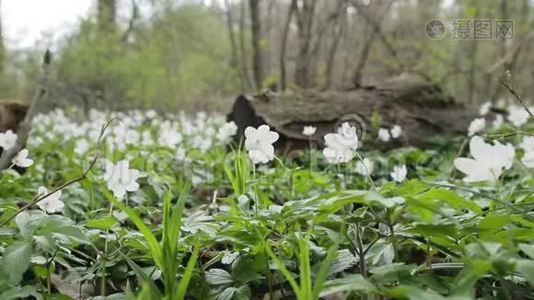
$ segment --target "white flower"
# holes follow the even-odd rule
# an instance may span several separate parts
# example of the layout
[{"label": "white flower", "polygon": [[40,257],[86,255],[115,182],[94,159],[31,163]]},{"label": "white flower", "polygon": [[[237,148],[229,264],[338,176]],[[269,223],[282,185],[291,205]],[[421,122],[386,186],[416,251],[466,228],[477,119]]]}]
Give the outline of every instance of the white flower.
[{"label": "white flower", "polygon": [[405,164],[401,165],[394,166],[393,170],[390,174],[390,175],[394,181],[399,182],[399,183],[404,181],[406,179],[407,173],[407,169]]},{"label": "white flower", "polygon": [[172,148],[174,147],[181,142],[182,142],[183,138],[181,134],[176,130],[172,128],[164,127],[160,129],[160,134],[158,140],[159,144],[165,146]]},{"label": "white flower", "polygon": [[231,137],[235,135],[237,132],[238,127],[236,126],[235,122],[231,121],[231,122],[226,123],[222,126],[219,129],[217,133],[217,139],[220,141],[225,143],[229,141]]},{"label": "white flower", "polygon": [[527,168],[534,168],[534,151],[529,151],[531,152],[525,152],[521,161]]},{"label": "white flower", "polygon": [[315,133],[317,128],[314,126],[304,126],[302,133],[305,136],[313,136]]},{"label": "white flower", "polygon": [[136,181],[140,176],[140,171],[133,169],[129,169],[129,162],[125,159],[114,164],[110,161],[106,161],[106,169],[104,177],[107,183],[107,187],[112,190],[114,194],[118,199],[122,199],[126,194],[126,192],[131,192],[135,191],[139,189],[139,185]]},{"label": "white flower", "polygon": [[358,174],[360,174],[364,176],[371,175],[374,169],[374,162],[367,158],[364,158],[363,161],[359,161],[356,163],[355,170]]},{"label": "white flower", "polygon": [[245,130],[245,148],[248,152],[249,156],[251,160],[254,164],[261,163],[266,163],[270,161],[275,158],[274,152],[274,148],[272,144],[279,139],[279,135],[277,132],[271,131],[269,125],[260,125],[257,129],[249,126]]},{"label": "white flower", "polygon": [[398,125],[394,125],[390,130],[392,138],[395,139],[399,138],[402,133],[402,128]]},{"label": "white flower", "polygon": [[485,119],[483,118],[475,118],[470,124],[468,128],[468,136],[472,136],[477,133],[483,130],[484,130],[486,124],[485,123]]},{"label": "white flower", "polygon": [[534,137],[530,136],[525,136],[527,137],[524,137],[522,142],[519,146],[524,150],[524,154],[523,157],[521,161],[526,167],[530,168],[534,168]]},{"label": "white flower", "polygon": [[33,160],[28,158],[28,155],[29,153],[27,149],[23,149],[12,159],[12,163],[15,165],[19,167],[26,168],[32,165],[33,164]]},{"label": "white flower", "polygon": [[17,134],[16,134],[11,130],[7,130],[6,132],[2,133],[0,133],[0,148],[2,148],[5,150],[7,150],[15,146],[18,138]]},{"label": "white flower", "polygon": [[[59,212],[63,210],[64,205],[63,201],[60,200],[61,194],[61,190],[59,190],[50,195],[46,198],[38,202],[37,205],[40,209],[48,213],[52,213]],[[48,190],[43,186],[42,186],[38,188],[38,197],[48,194]]]},{"label": "white flower", "polygon": [[508,115],[507,120],[511,122],[513,125],[519,127],[523,125],[527,122],[529,118],[529,114],[528,113],[524,107],[515,105],[511,105],[508,109],[509,114]]},{"label": "white flower", "polygon": [[147,112],[146,110],[145,116],[149,119],[153,119],[157,117],[157,112],[153,110],[148,110]]},{"label": "white flower", "polygon": [[185,148],[181,146],[179,146],[176,152],[177,160],[182,162],[186,160],[187,156],[187,154]]},{"label": "white flower", "polygon": [[378,136],[379,140],[380,140],[384,142],[388,142],[391,138],[391,136],[389,130],[385,128],[380,128],[378,132]]},{"label": "white flower", "polygon": [[359,144],[357,135],[356,128],[349,125],[346,121],[342,126],[338,128],[337,133],[329,133],[324,136],[325,144],[325,149],[323,150],[323,154],[329,163],[338,163],[347,162],[353,159],[355,155],[355,150],[357,150]]},{"label": "white flower", "polygon": [[499,129],[502,125],[504,121],[504,119],[502,115],[501,114],[497,114],[494,119],[492,125],[493,129]]},{"label": "white flower", "polygon": [[519,145],[525,152],[529,152],[534,151],[534,136],[525,136],[522,141],[520,145]]},{"label": "white flower", "polygon": [[76,142],[74,151],[75,151],[76,154],[81,155],[85,154],[89,149],[90,145],[86,139],[81,139]]},{"label": "white flower", "polygon": [[488,101],[481,105],[479,109],[479,115],[484,116],[488,114],[490,110],[492,105],[491,102]]},{"label": "white flower", "polygon": [[454,166],[460,171],[467,175],[463,180],[466,182],[476,182],[487,181],[496,182],[502,173],[503,169],[507,169],[511,168],[515,154],[515,150],[513,146],[509,144],[503,145],[497,141],[494,141],[494,145],[488,144],[479,136],[476,136],[470,139],[470,152],[473,159],[467,158],[456,158],[454,161]]}]

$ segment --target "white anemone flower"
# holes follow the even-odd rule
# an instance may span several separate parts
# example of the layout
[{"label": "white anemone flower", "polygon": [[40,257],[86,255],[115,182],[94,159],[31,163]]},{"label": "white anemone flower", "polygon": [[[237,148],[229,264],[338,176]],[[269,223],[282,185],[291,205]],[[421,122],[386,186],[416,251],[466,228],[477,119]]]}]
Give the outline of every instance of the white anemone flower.
[{"label": "white anemone flower", "polygon": [[492,123],[492,128],[496,130],[501,128],[502,124],[504,123],[504,119],[502,115],[501,114],[497,114],[495,117],[495,118]]},{"label": "white anemone flower", "polygon": [[515,155],[515,150],[513,146],[509,144],[504,145],[495,140],[493,145],[485,143],[483,139],[477,135],[471,138],[469,146],[471,155],[474,158],[456,158],[454,161],[454,165],[458,170],[467,175],[463,180],[465,182],[477,182],[488,181],[493,183],[497,181],[501,175],[504,169],[511,169]]},{"label": "white anemone flower", "polygon": [[17,134],[16,134],[11,130],[7,130],[6,132],[0,133],[0,148],[7,150],[15,146],[18,138]]},{"label": "white anemone flower", "polygon": [[513,125],[519,127],[523,125],[527,122],[529,118],[529,114],[528,113],[524,107],[515,105],[511,105],[508,109],[509,114],[508,115],[507,120],[511,122]]},{"label": "white anemone flower", "polygon": [[28,158],[28,155],[29,153],[27,149],[23,149],[12,159],[12,163],[16,166],[24,168],[26,168],[32,165],[33,164],[33,160]]},{"label": "white anemone flower", "polygon": [[470,124],[468,128],[468,136],[472,136],[477,133],[484,130],[486,123],[484,118],[475,118]]},{"label": "white anemone flower", "polygon": [[488,101],[481,105],[479,109],[479,115],[484,116],[488,114],[492,106],[491,102]]},{"label": "white anemone flower", "polygon": [[[50,195],[46,198],[38,202],[37,205],[40,209],[48,213],[62,212],[64,205],[63,201],[60,200],[61,194],[61,190],[59,190]],[[48,194],[49,191],[43,186],[42,186],[38,188],[38,197]]]},{"label": "white anemone flower", "polygon": [[380,141],[386,142],[390,141],[391,137],[391,135],[388,129],[384,128],[380,128],[378,132],[378,137]]},{"label": "white anemone flower", "polygon": [[374,162],[367,158],[364,158],[362,162],[361,160],[356,163],[355,170],[358,174],[365,176],[371,175],[373,173],[374,169]]},{"label": "white anemone flower", "polygon": [[233,136],[237,133],[238,128],[234,121],[230,121],[232,122],[228,122],[221,126],[217,132],[217,139],[222,142],[227,143],[231,138]]},{"label": "white anemone flower", "polygon": [[530,136],[525,136],[527,137],[524,137],[522,142],[519,146],[524,150],[524,154],[522,160],[521,158],[521,162],[527,167],[530,168],[534,168],[534,137]]},{"label": "white anemone flower", "polygon": [[129,162],[126,160],[122,160],[114,164],[110,161],[106,161],[106,169],[104,177],[105,181],[106,179],[107,186],[114,194],[118,199],[122,199],[126,194],[128,192],[133,192],[139,189],[139,185],[136,181],[140,176],[140,172],[137,170],[129,168]]},{"label": "white anemone flower", "polygon": [[273,143],[279,139],[279,135],[277,132],[271,131],[269,125],[260,125],[257,129],[249,126],[245,130],[245,148],[248,152],[249,157],[254,164],[262,163],[266,163],[274,159],[275,156]]},{"label": "white anemone flower", "polygon": [[391,178],[396,182],[398,182],[400,183],[406,180],[407,172],[407,168],[405,164],[401,165],[399,165],[395,166],[390,174]]},{"label": "white anemone flower", "polygon": [[312,136],[316,133],[316,129],[318,129],[314,126],[304,126],[303,129],[302,134],[305,136]]},{"label": "white anemone flower", "polygon": [[325,144],[326,147],[323,150],[323,154],[328,162],[334,164],[340,163],[347,162],[353,159],[356,154],[355,152],[358,148],[359,144],[357,133],[355,127],[349,125],[346,121],[342,126],[338,128],[337,133],[329,133],[324,136]]},{"label": "white anemone flower", "polygon": [[401,126],[397,125],[395,125],[391,128],[390,133],[391,131],[391,136],[394,140],[395,139],[399,138],[402,133],[402,129]]},{"label": "white anemone flower", "polygon": [[534,151],[529,151],[531,152],[525,152],[521,160],[522,163],[528,168],[534,168]]},{"label": "white anemone flower", "polygon": [[534,136],[525,136],[522,141],[520,145],[519,145],[525,152],[529,152],[534,151]]},{"label": "white anemone flower", "polygon": [[85,139],[82,138],[77,141],[76,141],[74,150],[76,154],[81,155],[85,154],[88,150],[89,150],[90,146],[89,142]]}]

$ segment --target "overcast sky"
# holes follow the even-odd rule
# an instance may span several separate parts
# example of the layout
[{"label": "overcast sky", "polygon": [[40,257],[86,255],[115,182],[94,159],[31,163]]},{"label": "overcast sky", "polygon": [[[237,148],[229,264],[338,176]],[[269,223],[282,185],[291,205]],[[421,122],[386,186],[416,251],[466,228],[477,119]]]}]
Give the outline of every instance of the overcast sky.
[{"label": "overcast sky", "polygon": [[2,19],[4,35],[7,46],[11,48],[22,48],[34,46],[35,42],[46,35],[48,40],[58,40],[56,39],[70,30],[73,26],[77,24],[80,17],[86,16],[92,7],[94,0],[2,0]]}]

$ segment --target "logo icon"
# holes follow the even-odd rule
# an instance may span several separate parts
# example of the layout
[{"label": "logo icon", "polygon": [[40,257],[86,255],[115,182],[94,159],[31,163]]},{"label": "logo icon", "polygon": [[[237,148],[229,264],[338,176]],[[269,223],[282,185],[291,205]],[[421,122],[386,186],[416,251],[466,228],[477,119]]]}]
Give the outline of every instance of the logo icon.
[{"label": "logo icon", "polygon": [[435,40],[443,39],[445,37],[446,33],[446,28],[443,22],[439,20],[431,20],[426,24],[425,28],[425,32],[428,37]]}]

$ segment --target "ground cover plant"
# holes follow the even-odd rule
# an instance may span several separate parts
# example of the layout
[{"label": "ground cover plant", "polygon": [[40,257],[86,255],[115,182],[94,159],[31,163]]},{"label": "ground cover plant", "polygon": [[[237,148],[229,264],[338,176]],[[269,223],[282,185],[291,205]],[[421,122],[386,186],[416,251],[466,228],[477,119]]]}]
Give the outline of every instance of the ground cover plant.
[{"label": "ground cover plant", "polygon": [[[105,112],[91,110],[83,123],[77,110],[58,110],[36,116],[28,146],[15,157],[11,168],[0,173],[0,299],[36,298],[41,299],[367,299],[403,298],[416,299],[523,299],[532,297],[534,282],[534,223],[533,208],[534,124],[528,108],[514,103],[504,109],[505,115],[489,113],[491,105],[486,103],[463,137],[444,141],[437,138],[428,150],[405,147],[380,152],[370,145],[392,143],[403,136],[402,126],[385,127],[378,123],[363,140],[349,123],[343,123],[338,130],[325,136],[325,146],[312,145],[295,158],[276,154],[273,145],[279,137],[276,130],[265,125],[246,129],[244,139],[235,138],[237,127],[217,114],[159,114],[153,111]],[[0,134],[0,147],[7,150],[16,143],[17,136],[9,131]],[[303,135],[314,136],[315,128],[305,126]]]}]

